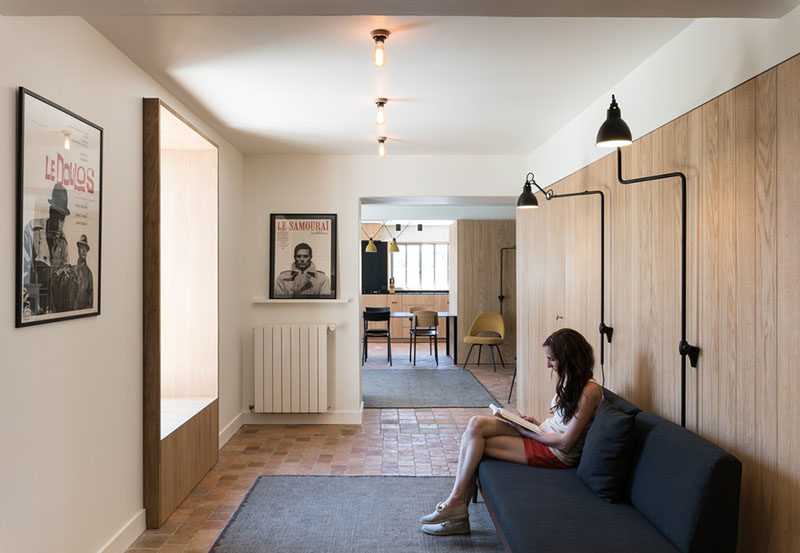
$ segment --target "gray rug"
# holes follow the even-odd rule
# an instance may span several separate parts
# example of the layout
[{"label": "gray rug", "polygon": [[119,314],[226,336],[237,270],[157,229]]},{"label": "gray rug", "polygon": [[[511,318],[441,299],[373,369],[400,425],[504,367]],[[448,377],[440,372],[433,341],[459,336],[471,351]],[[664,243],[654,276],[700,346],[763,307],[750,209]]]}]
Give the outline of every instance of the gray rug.
[{"label": "gray rug", "polygon": [[502,545],[483,502],[470,505],[471,535],[436,537],[426,535],[420,531],[419,517],[433,510],[436,504],[447,496],[454,481],[449,477],[344,476],[261,476],[256,481],[241,505],[211,549],[211,553],[413,553],[426,552],[443,553],[468,551],[475,552],[503,552]]},{"label": "gray rug", "polygon": [[461,369],[362,369],[362,395],[365,408],[419,408],[442,407],[487,407],[491,402],[499,403],[488,391],[469,371]]}]

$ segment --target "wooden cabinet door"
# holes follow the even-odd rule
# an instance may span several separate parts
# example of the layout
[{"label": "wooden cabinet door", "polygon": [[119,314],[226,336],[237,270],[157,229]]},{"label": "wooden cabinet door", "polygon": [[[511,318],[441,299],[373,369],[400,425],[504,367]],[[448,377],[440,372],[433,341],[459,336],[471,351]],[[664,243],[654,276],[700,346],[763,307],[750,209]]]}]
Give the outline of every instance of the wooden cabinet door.
[{"label": "wooden cabinet door", "polygon": [[[407,336],[403,334],[402,323],[402,319],[396,318],[392,318],[390,324],[390,331],[392,340],[406,338]],[[402,296],[391,294],[387,296],[388,298],[388,304],[391,312],[399,312],[403,311]]]},{"label": "wooden cabinet door", "polygon": [[[438,312],[445,312],[449,311],[449,298],[447,294],[434,295],[435,310]],[[440,340],[444,340],[446,335],[446,318],[440,318],[437,329]]]}]

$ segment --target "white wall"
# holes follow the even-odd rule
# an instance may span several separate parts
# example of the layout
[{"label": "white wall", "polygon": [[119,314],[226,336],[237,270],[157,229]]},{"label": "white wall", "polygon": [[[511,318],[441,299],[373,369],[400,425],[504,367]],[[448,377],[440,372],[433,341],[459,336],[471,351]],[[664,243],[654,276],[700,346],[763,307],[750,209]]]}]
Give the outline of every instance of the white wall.
[{"label": "white wall", "polygon": [[[0,18],[0,180],[0,259],[4,260],[0,274],[0,406],[0,551],[34,553],[85,553],[123,551],[143,529],[142,388],[142,96],[160,96],[220,145],[220,355],[220,425],[222,429],[239,415],[242,300],[238,242],[242,205],[242,155],[184,108],[81,18]],[[102,268],[101,316],[14,329],[16,181],[15,171],[17,86],[22,85],[104,127]]]},{"label": "white wall", "polygon": [[[514,196],[508,197],[507,205],[394,205],[369,203],[362,205],[362,217],[366,220],[374,221],[403,220],[413,219],[418,220],[448,220],[452,221],[461,219],[484,220],[507,220],[515,218],[516,202],[519,192],[515,192]],[[525,178],[523,174],[519,179],[520,192]]]},{"label": "white wall", "polygon": [[581,114],[528,155],[528,168],[535,173],[537,184],[545,187],[608,154],[610,150],[595,147],[594,142],[598,128],[605,119],[612,93],[616,94],[624,120],[630,125],[634,140],[644,135],[800,52],[800,6],[780,19],[698,19],[588,107]]},{"label": "white wall", "polygon": [[[373,196],[516,196],[524,175],[525,156],[388,156],[382,160],[376,156],[262,156],[245,157],[245,229],[247,256],[242,268],[246,278],[245,289],[251,298],[265,298],[268,294],[269,213],[338,213],[338,296],[354,299],[347,304],[252,304],[246,317],[250,325],[285,322],[319,322],[336,324],[337,328],[329,344],[329,372],[331,413],[326,416],[302,415],[247,415],[244,421],[263,422],[360,422],[359,341],[358,325],[360,278],[360,229],[359,198]],[[254,402],[252,359],[252,337],[248,330],[243,339],[243,412]]]}]

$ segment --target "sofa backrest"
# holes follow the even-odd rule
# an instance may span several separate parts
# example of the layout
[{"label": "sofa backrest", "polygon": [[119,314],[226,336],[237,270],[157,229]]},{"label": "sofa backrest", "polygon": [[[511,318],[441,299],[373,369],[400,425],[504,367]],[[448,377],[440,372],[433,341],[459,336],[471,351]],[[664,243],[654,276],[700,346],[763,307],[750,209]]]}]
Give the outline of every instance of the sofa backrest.
[{"label": "sofa backrest", "polygon": [[712,551],[720,553],[735,553],[736,548],[741,472],[741,462],[717,446],[690,431],[649,412],[641,411],[635,416],[636,448],[630,483],[630,498],[632,505],[666,536],[683,553],[698,553]]},{"label": "sofa backrest", "polygon": [[629,415],[632,414],[634,415],[642,410],[641,409],[615,393],[603,387],[604,398],[610,407]]}]

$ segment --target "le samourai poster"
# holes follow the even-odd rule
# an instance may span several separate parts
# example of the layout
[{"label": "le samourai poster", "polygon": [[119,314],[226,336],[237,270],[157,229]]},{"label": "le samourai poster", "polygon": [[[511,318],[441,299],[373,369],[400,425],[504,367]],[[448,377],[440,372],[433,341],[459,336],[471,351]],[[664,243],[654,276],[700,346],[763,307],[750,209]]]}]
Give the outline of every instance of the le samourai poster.
[{"label": "le samourai poster", "polygon": [[269,298],[274,299],[336,299],[336,214],[270,214],[270,273]]},{"label": "le samourai poster", "polygon": [[84,316],[98,315],[100,311],[100,271],[102,200],[102,155],[103,131],[101,127],[24,88],[20,88],[18,110],[17,285],[16,327]]}]

